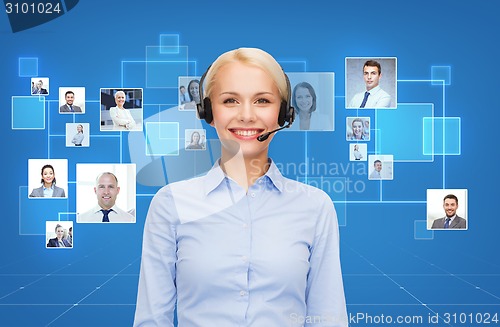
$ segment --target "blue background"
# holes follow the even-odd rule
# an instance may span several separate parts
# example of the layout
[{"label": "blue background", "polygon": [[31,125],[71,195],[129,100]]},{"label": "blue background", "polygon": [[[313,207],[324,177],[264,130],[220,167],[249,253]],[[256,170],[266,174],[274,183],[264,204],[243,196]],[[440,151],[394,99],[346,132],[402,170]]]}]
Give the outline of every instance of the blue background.
[{"label": "blue background", "polygon": [[[499,192],[497,127],[500,117],[497,76],[499,6],[496,1],[427,1],[285,2],[256,0],[251,2],[219,1],[100,1],[82,1],[70,11],[47,23],[18,33],[12,33],[6,13],[0,13],[1,74],[0,121],[3,158],[0,162],[3,178],[0,277],[0,326],[131,326],[134,315],[144,219],[151,199],[159,186],[137,185],[137,223],[110,225],[75,224],[75,248],[67,251],[45,249],[45,235],[23,235],[21,212],[32,212],[27,219],[54,220],[76,220],[73,214],[58,214],[62,210],[75,213],[75,163],[131,162],[128,134],[112,133],[103,138],[99,130],[99,87],[144,87],[144,119],[177,104],[176,78],[183,70],[176,66],[160,87],[147,89],[145,85],[123,85],[122,82],[144,80],[144,66],[133,66],[124,77],[123,61],[145,61],[146,46],[159,46],[159,42],[177,42],[187,50],[186,72],[198,77],[221,52],[243,46],[258,47],[270,52],[288,71],[335,72],[335,132],[285,132],[277,134],[271,147],[271,155],[278,163],[328,163],[334,171],[284,172],[290,177],[321,185],[321,180],[358,182],[363,191],[328,190],[339,212],[342,263],[348,312],[352,315],[422,316],[426,326],[429,315],[439,314],[438,326],[448,326],[443,319],[446,313],[500,313],[500,265],[498,228],[499,220],[495,205]],[[444,156],[436,153],[430,162],[394,162],[394,181],[367,181],[367,163],[350,163],[345,135],[345,117],[358,115],[372,118],[372,137],[368,147],[368,153],[394,154],[401,150],[406,159],[413,154],[403,148],[423,146],[416,141],[415,116],[404,117],[383,112],[377,128],[377,116],[373,110],[345,110],[344,91],[345,57],[398,57],[398,103],[433,103],[436,117],[460,117],[460,154],[456,155],[456,140],[446,132],[453,154]],[[44,211],[41,203],[31,204],[25,199],[28,159],[68,158],[70,183],[68,201],[56,206],[48,200]],[[425,231],[426,190],[437,188],[468,189],[468,231]],[[87,99],[85,116],[75,116],[75,122],[91,122],[92,147],[81,149],[65,148],[63,136],[64,123],[73,121],[73,115],[57,115],[57,90],[59,86],[85,86]],[[29,96],[30,76],[50,77],[50,91],[45,106],[45,130],[12,130],[12,96]],[[160,160],[150,174],[159,174],[159,180],[173,179]],[[434,80],[446,79],[449,86],[431,82],[433,66],[450,66],[450,74],[436,70]],[[373,326],[365,320],[351,321],[351,326]],[[31,61],[20,67],[20,58],[38,58],[37,63]],[[171,55],[168,47],[157,58]],[[481,325],[474,323],[456,323],[452,326]],[[410,326],[419,324],[381,324],[377,325]],[[216,136],[206,125],[208,138]],[[153,63],[152,71],[163,68]],[[35,116],[41,117],[38,105]]]}]

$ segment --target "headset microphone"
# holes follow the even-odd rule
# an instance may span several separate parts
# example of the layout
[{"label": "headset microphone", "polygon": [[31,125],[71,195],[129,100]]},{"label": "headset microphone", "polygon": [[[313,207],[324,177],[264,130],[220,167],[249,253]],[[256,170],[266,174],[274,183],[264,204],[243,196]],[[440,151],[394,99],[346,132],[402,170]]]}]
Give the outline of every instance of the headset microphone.
[{"label": "headset microphone", "polygon": [[263,141],[267,140],[270,135],[283,129],[288,128],[292,125],[291,124],[289,121],[288,124],[280,128],[274,130],[270,132],[268,132],[257,137],[257,139],[259,142],[263,142]]}]

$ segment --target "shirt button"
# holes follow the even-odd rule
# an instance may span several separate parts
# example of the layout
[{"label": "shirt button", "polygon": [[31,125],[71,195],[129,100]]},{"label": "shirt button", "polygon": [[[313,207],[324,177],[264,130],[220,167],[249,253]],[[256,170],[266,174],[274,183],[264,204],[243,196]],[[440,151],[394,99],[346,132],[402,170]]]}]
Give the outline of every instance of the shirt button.
[{"label": "shirt button", "polygon": [[251,197],[254,198],[255,198],[255,193],[251,193]]},{"label": "shirt button", "polygon": [[245,296],[246,294],[246,292],[244,291],[240,291],[240,296]]},{"label": "shirt button", "polygon": [[241,226],[246,229],[247,227],[248,229],[248,224],[245,223]]},{"label": "shirt button", "polygon": [[242,256],[241,258],[243,262],[247,262],[248,259],[247,256]]}]

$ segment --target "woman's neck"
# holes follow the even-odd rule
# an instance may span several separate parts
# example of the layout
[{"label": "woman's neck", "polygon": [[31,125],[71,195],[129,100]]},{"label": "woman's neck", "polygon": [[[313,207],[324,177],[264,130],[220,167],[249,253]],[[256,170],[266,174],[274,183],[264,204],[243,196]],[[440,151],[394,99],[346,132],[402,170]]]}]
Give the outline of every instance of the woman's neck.
[{"label": "woman's neck", "polygon": [[48,183],[44,182],[44,187],[47,188],[51,188],[53,184],[54,183]]},{"label": "woman's neck", "polygon": [[223,150],[220,165],[225,174],[235,181],[239,185],[246,190],[255,183],[257,179],[265,174],[269,168],[267,152],[257,157],[244,157],[240,150],[236,155],[225,155]]}]

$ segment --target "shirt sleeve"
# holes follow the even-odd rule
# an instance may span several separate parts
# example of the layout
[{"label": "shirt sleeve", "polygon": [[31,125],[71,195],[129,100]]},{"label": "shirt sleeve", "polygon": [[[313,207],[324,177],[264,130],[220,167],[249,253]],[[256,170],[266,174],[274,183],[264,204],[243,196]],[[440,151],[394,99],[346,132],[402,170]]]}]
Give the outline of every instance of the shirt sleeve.
[{"label": "shirt sleeve", "polygon": [[129,122],[129,127],[127,127],[131,129],[135,127],[136,123],[131,114],[130,111],[127,111],[127,116],[128,116],[130,121]]},{"label": "shirt sleeve", "polygon": [[[135,122],[128,111],[126,111],[126,117],[128,118],[124,118],[120,117],[119,112],[117,107],[111,107],[110,110],[110,116],[113,121],[116,125],[124,126],[128,124],[132,124],[135,125]],[[122,110],[126,110],[128,109],[124,109]]]},{"label": "shirt sleeve", "polygon": [[166,188],[162,188],[152,200],[146,220],[144,230],[141,268],[140,271],[138,293],[134,324],[138,327],[155,326],[174,326],[174,310],[177,298],[175,281],[176,273],[176,230],[173,201]]},{"label": "shirt sleeve", "polygon": [[314,241],[311,247],[310,264],[310,269],[307,278],[306,298],[307,312],[307,317],[321,317],[321,323],[306,324],[306,327],[332,326],[339,327],[344,327],[348,326],[346,307],[340,262],[339,247],[339,238],[337,216],[332,202],[329,197],[325,194],[325,199],[318,219]]}]

